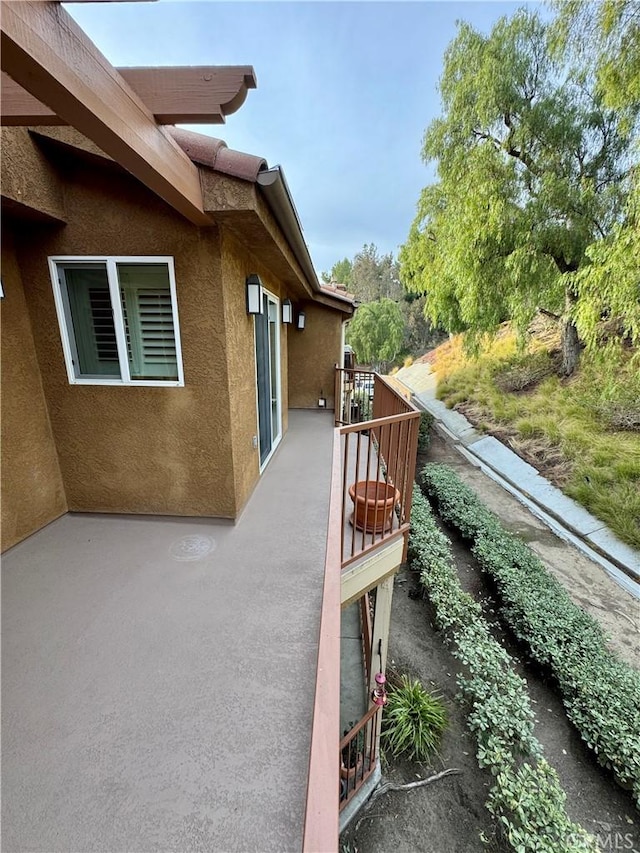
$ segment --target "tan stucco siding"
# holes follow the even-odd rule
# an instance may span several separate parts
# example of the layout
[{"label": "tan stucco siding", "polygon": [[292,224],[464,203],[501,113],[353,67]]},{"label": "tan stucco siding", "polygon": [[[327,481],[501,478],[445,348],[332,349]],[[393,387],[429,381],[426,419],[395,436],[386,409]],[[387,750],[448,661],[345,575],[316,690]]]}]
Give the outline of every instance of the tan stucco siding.
[{"label": "tan stucco siding", "polygon": [[[254,273],[259,275],[265,288],[280,299],[284,297],[284,291],[280,282],[226,229],[222,229],[222,254],[227,343],[228,366],[235,491],[238,513],[242,510],[259,478],[259,451],[253,447],[253,438],[258,435],[254,319],[246,314],[245,285],[247,276]],[[288,391],[287,374],[287,338],[286,327],[279,321],[281,354],[281,387],[283,434],[287,428]]]},{"label": "tan stucco siding", "polygon": [[[70,510],[233,517],[235,507],[226,362],[226,338],[218,231],[214,229],[196,229],[128,177],[79,167],[64,191],[70,221],[66,227],[42,230],[37,238],[26,230],[21,235],[19,252],[40,367]],[[185,388],[70,385],[66,374],[47,261],[47,255],[165,255],[174,257]]]},{"label": "tan stucco siding", "polygon": [[341,340],[342,316],[339,312],[311,303],[306,303],[304,307],[306,318],[305,329],[301,331],[293,328],[289,335],[288,359],[289,389],[289,404],[291,408],[317,408],[319,395],[323,393],[327,400],[327,408],[334,408],[334,384],[335,364],[341,364]]},{"label": "tan stucco siding", "polygon": [[2,254],[2,280],[5,296],[0,302],[2,330],[1,362],[2,366],[2,551],[16,543],[65,512],[67,508],[62,479],[38,366],[30,320],[14,251],[11,231],[6,222],[3,229]]},{"label": "tan stucco siding", "polygon": [[12,128],[0,129],[2,150],[2,180],[1,185],[2,197],[39,213],[62,220],[66,218],[63,196],[62,182],[56,169],[33,142],[26,128]]}]

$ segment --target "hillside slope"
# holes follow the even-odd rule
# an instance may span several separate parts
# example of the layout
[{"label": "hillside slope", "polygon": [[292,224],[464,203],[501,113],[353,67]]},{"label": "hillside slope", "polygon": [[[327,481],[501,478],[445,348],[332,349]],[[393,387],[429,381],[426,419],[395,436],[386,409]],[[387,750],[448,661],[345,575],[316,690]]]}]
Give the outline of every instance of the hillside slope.
[{"label": "hillside slope", "polygon": [[602,520],[624,541],[633,547],[640,548],[640,351],[606,347],[595,353],[583,352],[579,373],[568,379],[558,377],[558,338],[555,325],[540,321],[532,327],[525,350],[519,352],[514,334],[508,324],[476,359],[465,354],[463,336],[458,335],[421,358],[429,362],[438,379],[437,395],[448,407],[458,409],[479,429],[496,436],[537,469],[552,482]]}]

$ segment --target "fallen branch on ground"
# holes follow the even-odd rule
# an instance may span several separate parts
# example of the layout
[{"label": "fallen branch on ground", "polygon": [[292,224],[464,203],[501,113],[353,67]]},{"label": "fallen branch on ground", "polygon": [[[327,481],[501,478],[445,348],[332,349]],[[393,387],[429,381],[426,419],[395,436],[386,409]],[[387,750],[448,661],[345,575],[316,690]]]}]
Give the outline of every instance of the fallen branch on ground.
[{"label": "fallen branch on ground", "polygon": [[371,798],[370,803],[379,796],[389,791],[400,791],[409,790],[425,786],[449,775],[456,775],[463,772],[457,768],[450,768],[431,776],[426,779],[404,784],[399,784],[391,782],[386,782],[382,784],[376,789]]}]

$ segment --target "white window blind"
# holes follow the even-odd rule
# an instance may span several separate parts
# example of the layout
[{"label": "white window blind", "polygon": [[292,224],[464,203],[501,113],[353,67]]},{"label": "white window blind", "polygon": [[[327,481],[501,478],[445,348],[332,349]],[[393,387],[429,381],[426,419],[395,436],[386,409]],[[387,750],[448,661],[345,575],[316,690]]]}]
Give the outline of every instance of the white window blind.
[{"label": "white window blind", "polygon": [[50,263],[65,355],[70,381],[83,383],[134,384],[183,384],[172,259],[146,258],[51,258]]},{"label": "white window blind", "polygon": [[152,378],[177,379],[177,361],[171,297],[167,268],[160,265],[117,265],[131,379]]}]

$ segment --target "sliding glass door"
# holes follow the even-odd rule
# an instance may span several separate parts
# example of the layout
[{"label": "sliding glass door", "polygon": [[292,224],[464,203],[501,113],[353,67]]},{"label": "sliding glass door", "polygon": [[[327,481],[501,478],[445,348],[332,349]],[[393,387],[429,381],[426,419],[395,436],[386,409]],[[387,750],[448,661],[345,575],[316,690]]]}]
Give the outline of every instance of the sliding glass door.
[{"label": "sliding glass door", "polygon": [[280,342],[279,309],[279,301],[269,293],[263,291],[263,313],[255,315],[255,335],[257,386],[259,444],[261,469],[265,464],[281,438]]}]

